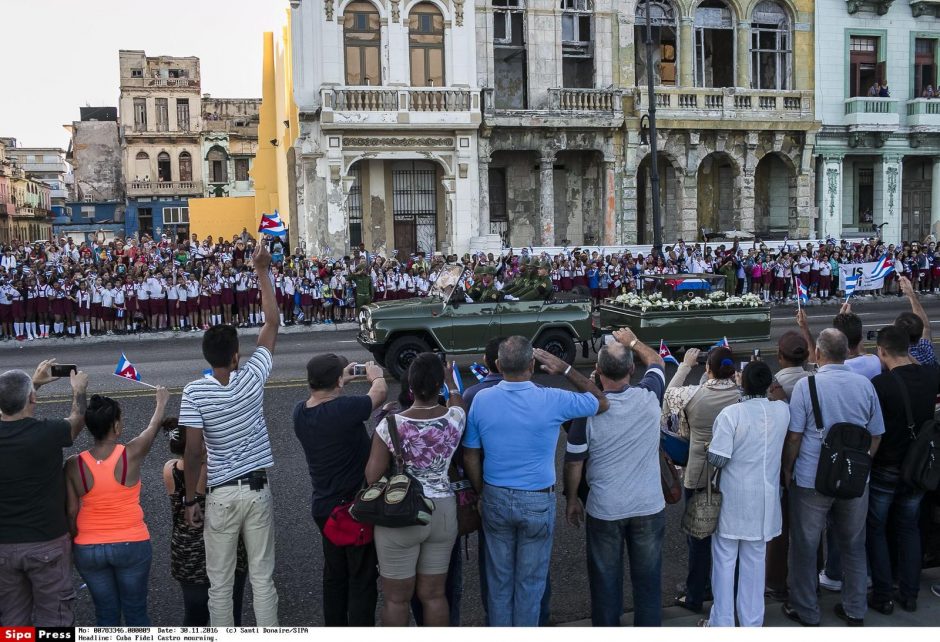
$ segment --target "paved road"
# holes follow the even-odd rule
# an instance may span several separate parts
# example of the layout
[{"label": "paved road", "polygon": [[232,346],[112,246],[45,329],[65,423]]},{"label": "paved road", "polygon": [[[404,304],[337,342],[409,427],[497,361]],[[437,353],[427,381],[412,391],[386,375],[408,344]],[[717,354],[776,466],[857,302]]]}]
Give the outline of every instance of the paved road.
[{"label": "paved road", "polygon": [[[322,625],[320,602],[321,555],[319,537],[309,515],[310,484],[304,459],[291,430],[290,416],[293,406],[306,396],[303,366],[311,354],[328,350],[342,354],[353,360],[365,360],[368,355],[355,342],[352,329],[282,335],[275,354],[275,369],[266,393],[265,408],[276,464],[271,477],[276,502],[277,558],[276,583],[280,594],[281,625]],[[60,363],[76,363],[91,375],[91,391],[120,396],[129,439],[145,426],[154,408],[150,391],[110,375],[121,351],[137,365],[145,381],[167,385],[174,391],[169,412],[177,412],[180,388],[204,370],[198,336],[143,341],[132,339],[107,343],[69,342],[32,343],[18,348],[8,343],[0,347],[0,369],[31,368],[43,358],[56,357]],[[170,510],[159,473],[169,455],[165,440],[159,437],[143,474],[142,502],[155,547],[150,586],[150,609],[154,625],[172,626],[181,624],[181,599],[178,587],[169,575]],[[583,533],[558,520],[552,566],[552,621],[559,623],[581,620],[590,615]],[[676,586],[684,580],[686,557],[684,540],[679,531],[680,507],[667,508],[667,533],[663,554],[663,604],[670,605]],[[463,623],[480,626],[483,620],[479,599],[475,538],[470,539],[464,575]],[[867,329],[875,329],[891,321],[903,307],[896,301],[857,304]],[[64,416],[68,413],[67,387],[58,382],[41,391],[40,416]],[[814,306],[808,310],[814,332],[824,328],[837,310],[837,306]],[[774,309],[773,340],[792,326],[793,308]],[[95,620],[88,592],[80,591],[79,624],[90,625]],[[926,303],[928,313],[940,320],[940,301],[931,297]],[[773,343],[760,346],[773,367]],[[253,337],[243,337],[243,349],[249,354],[253,346]],[[633,602],[628,582],[625,589],[627,609]],[[363,393],[363,384],[350,386],[350,394]],[[87,436],[76,443],[76,449],[88,447]],[[560,442],[557,463],[560,474],[562,447]],[[742,360],[751,346],[742,347]],[[250,607],[246,624],[253,623]],[[393,384],[391,394],[396,396],[399,388]],[[559,516],[564,505],[559,495]]]}]

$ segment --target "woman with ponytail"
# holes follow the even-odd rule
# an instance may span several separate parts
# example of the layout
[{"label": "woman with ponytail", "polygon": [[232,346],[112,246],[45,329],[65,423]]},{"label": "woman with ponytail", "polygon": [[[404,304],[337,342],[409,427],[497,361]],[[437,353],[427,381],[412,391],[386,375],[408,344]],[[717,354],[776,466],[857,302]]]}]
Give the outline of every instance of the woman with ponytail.
[{"label": "woman with ponytail", "polygon": [[[700,385],[684,385],[686,379],[697,362],[700,351],[694,348],[687,351],[682,362],[668,386],[664,396],[663,409],[664,418],[675,422],[678,426],[678,433],[689,440],[689,455],[684,477],[685,496],[688,501],[696,490],[704,488],[708,482],[706,468],[706,448],[712,437],[712,427],[717,416],[726,407],[738,402],[740,391],[734,379],[735,367],[731,350],[726,347],[715,347],[708,353],[704,378]],[[695,612],[701,612],[708,590],[711,562],[711,538],[697,539],[690,536],[688,540],[689,566],[685,590],[678,594],[674,603]]]},{"label": "woman with ponytail", "polygon": [[122,613],[125,627],[150,627],[150,620],[147,611],[147,596],[152,552],[149,534],[140,503],[141,467],[162,424],[169,395],[165,388],[159,386],[156,390],[156,408],[147,429],[125,446],[119,442],[124,429],[121,407],[114,399],[98,395],[92,396],[85,414],[85,423],[94,440],[93,446],[68,460],[66,464],[69,515],[73,536],[75,565],[87,585],[95,606],[97,626],[121,626]]}]

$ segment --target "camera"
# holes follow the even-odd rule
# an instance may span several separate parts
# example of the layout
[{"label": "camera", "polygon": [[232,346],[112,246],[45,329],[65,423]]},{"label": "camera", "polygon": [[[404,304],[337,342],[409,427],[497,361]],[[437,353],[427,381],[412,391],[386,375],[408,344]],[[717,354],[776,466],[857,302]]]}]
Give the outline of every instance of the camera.
[{"label": "camera", "polygon": [[353,369],[353,377],[362,377],[366,376],[366,366],[363,364],[354,364]]},{"label": "camera", "polygon": [[873,341],[877,339],[877,331],[873,330],[869,330],[866,335],[866,339],[869,341]]},{"label": "camera", "polygon": [[51,366],[51,376],[58,378],[70,376],[70,372],[77,372],[77,365],[73,364],[55,364]]}]

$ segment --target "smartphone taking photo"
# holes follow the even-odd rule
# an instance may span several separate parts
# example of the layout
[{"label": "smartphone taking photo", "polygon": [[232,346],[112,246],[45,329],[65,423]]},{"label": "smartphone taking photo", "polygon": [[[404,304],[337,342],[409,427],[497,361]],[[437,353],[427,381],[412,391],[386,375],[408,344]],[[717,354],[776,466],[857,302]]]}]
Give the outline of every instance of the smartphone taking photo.
[{"label": "smartphone taking photo", "polygon": [[51,366],[51,376],[58,378],[69,377],[71,372],[77,372],[77,365],[73,364],[55,364]]}]

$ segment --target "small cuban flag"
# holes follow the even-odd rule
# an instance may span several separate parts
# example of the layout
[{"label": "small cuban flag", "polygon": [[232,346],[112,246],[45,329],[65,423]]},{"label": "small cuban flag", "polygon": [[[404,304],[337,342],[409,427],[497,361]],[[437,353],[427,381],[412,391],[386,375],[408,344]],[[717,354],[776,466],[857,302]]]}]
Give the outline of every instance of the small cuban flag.
[{"label": "small cuban flag", "polygon": [[809,296],[807,287],[803,284],[799,277],[794,277],[795,282],[797,290],[799,300],[801,304],[807,304],[809,300]]},{"label": "small cuban flag", "polygon": [[263,234],[281,237],[285,237],[287,233],[286,229],[281,219],[277,210],[275,210],[273,214],[262,214],[260,225],[258,231]]},{"label": "small cuban flag", "polygon": [[671,363],[677,366],[680,365],[676,358],[672,355],[670,350],[663,340],[661,340],[659,350],[659,354],[662,359],[667,363]]},{"label": "small cuban flag", "polygon": [[462,395],[464,391],[463,381],[456,362],[452,362],[451,370],[454,381],[457,387],[457,392]]},{"label": "small cuban flag", "polygon": [[116,376],[135,381],[141,381],[141,377],[137,369],[132,363],[128,361],[124,353],[122,353],[114,373]]},{"label": "small cuban flag", "polygon": [[730,350],[730,344],[725,336],[721,341],[715,342],[717,343],[713,345],[711,349],[718,348],[729,348]]},{"label": "small cuban flag", "polygon": [[846,302],[853,294],[857,287],[860,278],[859,274],[847,275],[844,280],[845,284]]},{"label": "small cuban flag", "polygon": [[470,366],[471,373],[475,376],[478,381],[482,381],[490,374],[488,369],[484,366],[475,362]]},{"label": "small cuban flag", "polygon": [[892,272],[896,271],[892,265],[887,264],[888,258],[888,254],[883,254],[878,261],[868,278],[872,281],[878,281],[883,279]]}]

